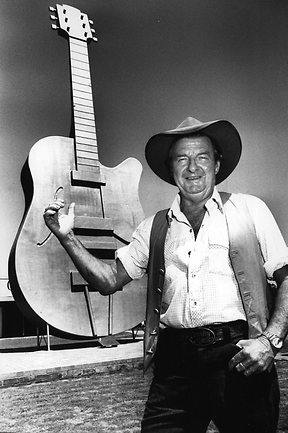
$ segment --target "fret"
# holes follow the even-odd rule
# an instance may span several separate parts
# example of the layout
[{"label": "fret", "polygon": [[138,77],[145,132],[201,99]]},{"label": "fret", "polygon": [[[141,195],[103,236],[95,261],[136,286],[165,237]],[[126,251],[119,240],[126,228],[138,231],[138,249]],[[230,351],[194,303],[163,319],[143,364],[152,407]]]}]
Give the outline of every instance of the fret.
[{"label": "fret", "polygon": [[72,66],[77,68],[78,67],[81,69],[89,70],[89,62],[87,56],[83,56],[79,54],[76,53],[75,52],[73,56],[71,52],[71,55],[70,60]]},{"label": "fret", "polygon": [[84,93],[88,93],[92,94],[92,91],[91,86],[85,84],[74,82],[72,82],[72,85],[73,91],[79,91]]},{"label": "fret", "polygon": [[70,44],[71,50],[73,46],[73,49],[78,48],[76,49],[80,49],[87,50],[88,51],[87,47],[87,43],[83,41],[81,41],[78,39],[70,39]]},{"label": "fret", "polygon": [[90,140],[91,141],[89,142],[85,142],[85,140],[89,140],[89,139],[84,139],[81,138],[77,139],[77,149],[75,150],[83,150],[93,152],[93,153],[98,152],[97,141],[98,140]]},{"label": "fret", "polygon": [[88,131],[93,131],[96,133],[94,118],[93,120],[86,119],[80,118],[82,117],[75,116],[75,125],[77,125],[77,129]]},{"label": "fret", "polygon": [[83,47],[81,47],[77,45],[71,45],[71,53],[78,54],[83,55],[81,56],[86,56],[88,59],[88,49]]},{"label": "fret", "polygon": [[74,104],[74,108],[80,112],[91,113],[89,114],[94,114],[94,112],[93,107],[88,107],[82,104]]},{"label": "fret", "polygon": [[79,62],[81,61],[71,59],[71,67],[74,68],[82,70],[89,71],[89,64],[84,62]]},{"label": "fret", "polygon": [[78,127],[75,131],[76,136],[78,137],[91,139],[96,141],[96,133],[94,132],[90,132],[82,130],[79,130]]},{"label": "fret", "polygon": [[94,114],[94,110],[92,114],[90,113],[85,113],[81,111],[77,111],[77,110],[75,107],[74,110],[75,117],[83,119],[80,121],[86,121],[86,120],[91,122],[92,121],[94,125],[95,123]]},{"label": "fret", "polygon": [[79,157],[78,159],[77,157],[77,166],[80,165],[84,165],[92,167],[99,167],[99,163],[100,164],[98,159],[94,159],[88,158]]},{"label": "fret", "polygon": [[92,99],[92,93],[90,92],[83,92],[78,90],[74,90],[73,93],[74,96],[81,99],[84,99],[92,101],[93,97]]},{"label": "fret", "polygon": [[83,84],[83,85],[91,87],[90,76],[89,77],[89,78],[73,74],[72,75],[72,86],[73,84],[74,83]]},{"label": "fret", "polygon": [[74,44],[86,47],[87,45],[87,43],[86,42],[79,39],[71,39],[70,42]]},{"label": "fret", "polygon": [[74,120],[75,128],[75,129],[88,131],[89,132],[94,132],[96,135],[96,131],[94,119],[88,119],[80,118],[77,116],[76,115]]},{"label": "fret", "polygon": [[90,99],[79,98],[74,96],[73,99],[75,105],[81,105],[81,106],[83,105],[87,107],[92,107],[93,109],[93,101],[89,100]]},{"label": "fret", "polygon": [[86,124],[85,121],[83,124],[82,120],[84,121],[85,119],[77,119],[75,118],[74,124],[76,129],[80,131],[94,132],[96,134],[95,124],[93,121],[87,120]]},{"label": "fret", "polygon": [[76,45],[78,44],[73,43],[73,41],[71,41],[71,52],[76,53],[82,54],[87,56],[88,58],[88,51],[87,47]]},{"label": "fret", "polygon": [[[80,86],[78,85],[85,86],[83,89],[83,90],[92,92],[90,77],[90,73],[86,73],[88,72],[81,70],[83,71],[78,71],[81,73],[77,75],[76,76],[75,72],[71,75],[72,79],[72,90],[76,84],[76,87]],[[84,76],[83,74],[84,72]]]},{"label": "fret", "polygon": [[88,70],[81,69],[71,65],[72,76],[74,77],[76,76],[86,78],[88,78],[90,83],[90,71]]},{"label": "fret", "polygon": [[89,152],[85,150],[78,150],[77,148],[77,157],[80,158],[85,158],[93,160],[98,160],[98,153],[93,152]]},{"label": "fret", "polygon": [[94,146],[92,145],[97,146],[97,141],[95,138],[94,140],[90,138],[77,137],[77,143],[82,144],[87,144],[92,146]]},{"label": "fret", "polygon": [[89,64],[88,57],[86,53],[81,53],[71,50],[71,60],[76,61],[85,62],[83,63]]},{"label": "fret", "polygon": [[77,151],[79,150],[88,151],[86,152],[97,153],[98,155],[98,149],[94,145],[88,144],[84,144],[78,143],[77,147]]},{"label": "fret", "polygon": [[90,126],[86,126],[75,124],[75,134],[80,138],[82,137],[87,138],[91,138],[95,140],[97,140],[95,128]]}]

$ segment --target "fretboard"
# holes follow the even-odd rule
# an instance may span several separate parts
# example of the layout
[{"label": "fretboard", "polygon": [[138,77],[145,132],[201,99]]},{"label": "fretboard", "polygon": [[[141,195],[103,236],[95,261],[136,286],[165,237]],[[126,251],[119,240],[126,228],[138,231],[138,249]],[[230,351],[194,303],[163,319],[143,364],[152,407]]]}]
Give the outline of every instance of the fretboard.
[{"label": "fretboard", "polygon": [[91,81],[87,43],[77,39],[69,38],[72,91],[75,137],[75,155],[76,169],[81,170],[99,172],[100,168],[98,153],[95,119],[94,114],[93,99]]}]

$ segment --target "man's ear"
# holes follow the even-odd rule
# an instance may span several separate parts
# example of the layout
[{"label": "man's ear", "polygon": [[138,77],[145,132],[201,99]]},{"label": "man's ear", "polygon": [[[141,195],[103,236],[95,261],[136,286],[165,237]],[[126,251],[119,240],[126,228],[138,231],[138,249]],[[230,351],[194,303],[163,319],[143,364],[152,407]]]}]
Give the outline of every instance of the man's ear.
[{"label": "man's ear", "polygon": [[215,165],[215,175],[217,175],[219,171],[220,167],[220,161],[217,161]]}]

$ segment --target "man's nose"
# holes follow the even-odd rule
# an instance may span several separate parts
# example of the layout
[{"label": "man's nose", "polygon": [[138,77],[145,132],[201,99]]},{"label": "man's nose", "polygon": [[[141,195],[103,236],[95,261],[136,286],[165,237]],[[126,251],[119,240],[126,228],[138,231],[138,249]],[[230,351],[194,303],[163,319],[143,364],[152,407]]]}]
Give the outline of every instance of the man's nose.
[{"label": "man's nose", "polygon": [[195,158],[191,157],[190,159],[189,157],[189,162],[188,167],[189,171],[193,172],[194,171],[198,168],[198,166],[197,162]]}]

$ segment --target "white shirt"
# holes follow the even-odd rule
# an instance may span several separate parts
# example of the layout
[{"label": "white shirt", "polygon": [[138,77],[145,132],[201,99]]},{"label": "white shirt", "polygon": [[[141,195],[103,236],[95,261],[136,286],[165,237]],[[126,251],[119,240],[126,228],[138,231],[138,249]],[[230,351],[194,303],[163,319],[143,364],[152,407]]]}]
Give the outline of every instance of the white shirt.
[{"label": "white shirt", "polygon": [[[212,196],[206,203],[206,212],[196,239],[190,224],[180,209],[180,197],[177,195],[169,211],[171,223],[166,236],[164,253],[165,263],[165,278],[162,302],[161,321],[165,326],[180,327],[193,327],[205,325],[216,322],[225,322],[240,319],[246,320],[238,286],[231,265],[229,255],[229,240],[226,220],[219,194],[215,188]],[[263,265],[266,272],[267,278],[271,279],[275,271],[288,263],[288,249],[273,216],[263,201],[251,195],[241,195],[246,203],[255,227],[256,234],[258,238],[264,261]],[[133,239],[131,243],[117,251],[117,255],[132,279],[139,279],[145,274],[148,261],[150,233],[154,217],[149,217],[142,222],[133,234]]]}]

